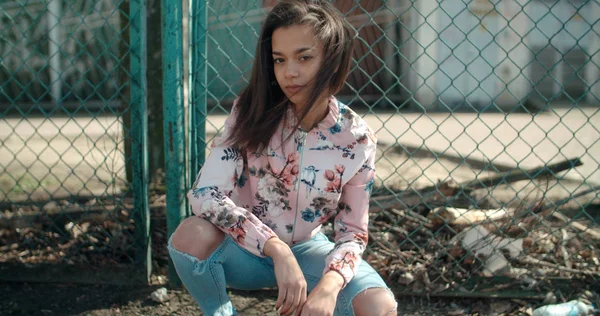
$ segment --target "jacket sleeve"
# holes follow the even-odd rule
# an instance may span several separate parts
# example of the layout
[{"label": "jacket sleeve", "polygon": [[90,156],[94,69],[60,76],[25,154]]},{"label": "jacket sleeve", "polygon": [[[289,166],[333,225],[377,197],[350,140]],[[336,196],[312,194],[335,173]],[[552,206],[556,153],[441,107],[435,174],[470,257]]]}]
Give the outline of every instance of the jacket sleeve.
[{"label": "jacket sleeve", "polygon": [[374,181],[375,173],[376,138],[371,133],[366,149],[366,159],[364,163],[357,173],[343,186],[337,214],[334,222],[335,244],[333,249],[326,258],[325,267],[323,273],[324,274],[332,270],[336,271],[342,275],[344,279],[344,288],[354,276],[355,276],[368,240],[369,201]]},{"label": "jacket sleeve", "polygon": [[265,242],[276,235],[272,230],[261,222],[256,216],[246,209],[235,204],[231,199],[231,194],[236,187],[243,184],[240,178],[243,174],[244,162],[242,154],[238,149],[228,146],[225,142],[235,124],[236,111],[235,104],[230,115],[226,120],[222,134],[215,139],[211,146],[211,150],[204,164],[187,196],[194,214],[210,222],[230,236],[243,248],[260,257],[265,257],[263,250]]}]

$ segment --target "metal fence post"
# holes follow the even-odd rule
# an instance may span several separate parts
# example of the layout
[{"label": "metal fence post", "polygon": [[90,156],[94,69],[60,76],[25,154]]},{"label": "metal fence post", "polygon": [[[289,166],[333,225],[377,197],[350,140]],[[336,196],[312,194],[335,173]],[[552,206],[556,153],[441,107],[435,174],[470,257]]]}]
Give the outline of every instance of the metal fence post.
[{"label": "metal fence post", "polygon": [[[186,214],[185,189],[186,188],[185,161],[184,111],[183,98],[183,59],[182,26],[182,1],[162,0],[162,41],[163,57],[164,127],[165,162],[167,193],[167,225],[168,233],[170,237]],[[178,286],[180,282],[173,265],[169,263],[169,279],[172,286]]]},{"label": "metal fence post", "polygon": [[49,47],[49,54],[50,76],[51,80],[50,85],[53,99],[59,104],[60,104],[62,97],[62,87],[63,83],[60,79],[60,75],[62,71],[60,48],[63,41],[62,33],[60,27],[60,20],[62,13],[61,1],[55,0],[48,3],[48,27],[49,31],[48,35],[49,39],[48,43]]},{"label": "metal fence post", "polygon": [[189,108],[190,122],[189,126],[190,144],[190,179],[195,179],[204,161],[206,153],[206,128],[207,106],[207,35],[208,31],[207,20],[207,2],[190,0],[190,50],[189,54],[190,64],[190,74],[189,81],[190,93]]},{"label": "metal fence post", "polygon": [[136,262],[145,269],[145,281],[149,283],[151,274],[151,261],[150,216],[148,198],[148,178],[147,137],[147,105],[146,62],[147,58],[146,31],[146,10],[145,1],[133,0],[130,4],[130,45],[131,95],[131,114],[132,162],[133,193],[134,203],[135,239],[137,244],[136,251]]}]

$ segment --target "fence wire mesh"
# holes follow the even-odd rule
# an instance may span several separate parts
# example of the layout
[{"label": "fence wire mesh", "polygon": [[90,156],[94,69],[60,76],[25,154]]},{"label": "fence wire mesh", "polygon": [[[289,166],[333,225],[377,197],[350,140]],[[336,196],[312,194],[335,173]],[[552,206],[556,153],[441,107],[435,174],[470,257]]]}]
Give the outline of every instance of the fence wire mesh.
[{"label": "fence wire mesh", "polygon": [[[3,1],[0,6],[0,260],[3,269],[17,265],[30,267],[40,264],[80,265],[86,267],[135,266],[141,272],[146,259],[143,254],[148,242],[144,236],[149,228],[140,221],[142,208],[133,209],[147,194],[144,190],[144,177],[136,167],[143,165],[143,157],[136,152],[126,152],[126,146],[143,149],[143,121],[129,122],[128,117],[143,114],[144,79],[140,61],[145,60],[143,9],[139,1],[67,1],[52,0],[48,1]],[[133,164],[132,172],[135,180],[127,179],[126,164]]]},{"label": "fence wire mesh", "polygon": [[[600,241],[598,187],[600,183],[600,118],[598,97],[600,93],[600,2],[595,1],[505,0],[387,1],[335,0],[335,4],[357,32],[353,67],[340,99],[365,117],[379,138],[377,177],[370,208],[371,237],[365,257],[392,285],[410,293],[462,293],[510,291],[524,288],[535,291],[550,285],[554,277],[597,282],[599,273],[598,248]],[[98,266],[148,264],[149,222],[147,191],[145,84],[146,51],[145,6],[143,1],[4,1],[0,6],[0,223],[0,264],[66,263]],[[261,22],[276,1],[190,1],[191,95],[190,178],[194,178],[206,145],[219,131],[234,99],[248,79]],[[323,229],[330,232],[330,222]]]},{"label": "fence wire mesh", "polygon": [[[598,258],[600,209],[598,201],[600,138],[599,88],[600,68],[600,3],[596,1],[504,0],[386,1],[332,0],[357,32],[353,67],[345,87],[338,97],[362,115],[376,132],[379,139],[377,177],[370,208],[370,243],[364,257],[399,291],[411,293],[453,293],[458,296],[528,290],[534,291],[553,286],[550,279],[557,278],[597,282],[600,271]],[[192,49],[192,89],[200,89],[190,98],[198,129],[207,131],[191,137],[191,143],[207,144],[220,131],[233,100],[248,81],[261,22],[277,0],[239,1],[202,1],[191,14],[191,24],[206,37],[206,51]],[[199,38],[192,35],[191,48],[197,47]],[[329,222],[323,229],[328,232],[332,230]]]}]

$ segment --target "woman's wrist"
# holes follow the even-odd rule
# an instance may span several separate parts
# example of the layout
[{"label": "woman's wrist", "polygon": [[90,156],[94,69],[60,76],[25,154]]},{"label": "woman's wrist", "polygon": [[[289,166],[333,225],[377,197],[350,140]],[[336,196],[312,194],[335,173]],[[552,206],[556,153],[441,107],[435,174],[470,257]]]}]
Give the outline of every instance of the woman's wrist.
[{"label": "woman's wrist", "polygon": [[290,255],[292,254],[290,247],[285,243],[277,237],[273,237],[266,241],[263,250],[264,254],[270,257],[275,260],[283,256]]},{"label": "woman's wrist", "polygon": [[340,292],[344,285],[345,281],[342,275],[338,272],[334,270],[331,270],[324,274],[320,282],[322,289],[334,293],[336,296]]}]

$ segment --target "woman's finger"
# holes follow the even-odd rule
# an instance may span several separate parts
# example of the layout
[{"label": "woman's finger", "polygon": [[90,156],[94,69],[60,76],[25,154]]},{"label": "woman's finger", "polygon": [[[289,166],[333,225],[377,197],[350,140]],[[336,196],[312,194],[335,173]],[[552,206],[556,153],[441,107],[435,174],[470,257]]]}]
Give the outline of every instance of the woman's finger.
[{"label": "woman's finger", "polygon": [[296,307],[294,315],[296,316],[300,315],[302,308],[306,299],[306,291],[302,286],[299,293],[297,293],[297,299],[295,303],[295,307]]},{"label": "woman's finger", "polygon": [[288,312],[287,315],[292,316],[298,308],[299,303],[301,298],[300,291],[301,290],[296,290],[295,295],[294,293],[294,298],[291,302],[291,307]]},{"label": "woman's finger", "polygon": [[286,296],[281,309],[279,313],[281,315],[290,315],[294,308],[293,307],[294,297],[291,290],[286,292]]},{"label": "woman's finger", "polygon": [[286,288],[280,286],[279,289],[278,294],[278,298],[275,305],[275,308],[278,313],[280,313],[281,309],[286,297]]}]

